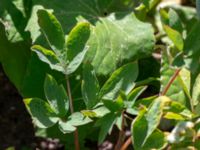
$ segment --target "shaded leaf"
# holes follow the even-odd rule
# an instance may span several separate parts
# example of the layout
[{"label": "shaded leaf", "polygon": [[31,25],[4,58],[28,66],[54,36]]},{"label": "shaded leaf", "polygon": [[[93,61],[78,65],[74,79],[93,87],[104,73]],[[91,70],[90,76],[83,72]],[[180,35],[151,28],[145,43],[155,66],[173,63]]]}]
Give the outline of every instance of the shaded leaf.
[{"label": "shaded leaf", "polygon": [[100,126],[100,130],[98,139],[98,143],[101,144],[104,140],[105,139],[107,134],[109,133],[110,134],[115,123],[117,118],[116,114],[110,113],[106,115],[100,119],[96,122],[96,126]]},{"label": "shaded leaf", "polygon": [[71,116],[69,116],[67,120],[68,124],[69,124],[76,127],[79,126],[87,124],[93,121],[89,118],[87,117],[85,117],[82,113],[78,112],[73,113]]},{"label": "shaded leaf", "polygon": [[39,127],[42,128],[47,128],[52,126],[59,120],[58,116],[57,118],[55,112],[51,109],[50,105],[43,100],[37,98],[33,98],[31,99],[26,99],[24,100],[26,107],[31,115],[35,124]]},{"label": "shaded leaf", "polygon": [[120,91],[124,91],[127,94],[132,90],[135,85],[135,81],[138,75],[138,67],[137,63],[130,63],[128,64],[123,66],[116,70],[106,82],[103,86],[100,92],[100,97],[107,100],[112,100],[116,99]]},{"label": "shaded leaf", "polygon": [[138,87],[131,91],[128,95],[128,101],[130,101],[130,103],[127,103],[130,105],[127,107],[132,107],[137,99],[147,88],[147,86],[142,86]]},{"label": "shaded leaf", "polygon": [[63,132],[64,134],[73,132],[77,129],[76,128],[67,122],[65,121],[59,120],[59,128],[61,131],[62,132]]},{"label": "shaded leaf", "polygon": [[44,87],[45,95],[50,105],[58,115],[62,117],[65,116],[68,111],[69,107],[69,102],[67,94],[65,91],[65,89],[62,85],[58,85],[56,81],[51,75],[47,75],[45,80]]},{"label": "shaded leaf", "polygon": [[69,64],[66,69],[65,74],[69,75],[76,71],[83,61],[88,50],[88,47],[85,47],[83,51],[77,54]]},{"label": "shaded leaf", "polygon": [[98,102],[99,101],[98,96],[100,88],[97,78],[92,66],[89,64],[84,64],[83,73],[82,87],[82,91],[83,99],[88,109],[90,109],[94,107]]}]

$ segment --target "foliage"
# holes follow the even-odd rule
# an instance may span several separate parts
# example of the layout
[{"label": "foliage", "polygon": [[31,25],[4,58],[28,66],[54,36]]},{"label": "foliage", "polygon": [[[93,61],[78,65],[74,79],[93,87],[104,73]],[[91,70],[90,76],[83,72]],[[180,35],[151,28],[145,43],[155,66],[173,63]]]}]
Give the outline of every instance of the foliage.
[{"label": "foliage", "polygon": [[[138,1],[126,0],[68,0],[64,2],[39,0],[0,0],[0,61],[7,75],[24,98],[25,105],[40,133],[45,132],[47,137],[58,137],[66,146],[71,146],[74,140],[76,149],[87,149],[84,145],[86,139],[98,132],[98,138],[91,139],[99,144],[104,142],[108,134],[112,134],[112,130],[119,130],[119,138],[114,149],[126,149],[128,140],[136,150],[191,148],[200,149],[199,139],[200,89],[200,34],[198,34],[200,26],[199,17],[199,0],[196,1],[197,9],[192,7],[164,5],[160,0],[142,0]],[[131,132],[131,136],[125,143],[124,132],[128,128]]]}]

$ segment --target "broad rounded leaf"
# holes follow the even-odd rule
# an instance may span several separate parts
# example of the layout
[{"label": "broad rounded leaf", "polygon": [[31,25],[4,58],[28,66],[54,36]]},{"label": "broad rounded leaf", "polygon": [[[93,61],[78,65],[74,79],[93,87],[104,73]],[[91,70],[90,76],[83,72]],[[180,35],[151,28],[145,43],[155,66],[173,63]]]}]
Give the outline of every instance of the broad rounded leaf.
[{"label": "broad rounded leaf", "polygon": [[52,126],[57,122],[59,118],[57,117],[56,116],[55,112],[53,111],[48,103],[43,100],[36,98],[32,98],[30,99],[26,99],[24,100],[26,107],[31,115],[35,124],[39,127],[42,128],[47,128]]},{"label": "broad rounded leaf", "polygon": [[113,71],[117,68],[117,64],[131,58],[137,59],[142,58],[149,55],[153,52],[154,40],[153,29],[151,25],[147,23],[143,23],[136,18],[134,14],[123,15],[121,14],[112,14],[105,18],[100,18],[100,22],[97,22],[90,39],[88,44],[90,47],[88,54],[88,59],[92,61],[92,64],[98,74],[107,74]]},{"label": "broad rounded leaf", "polygon": [[69,61],[73,60],[74,57],[79,53],[84,50],[87,40],[88,41],[90,34],[90,24],[87,22],[80,22],[82,23],[78,23],[70,32],[67,38],[66,46],[67,50],[67,58]]}]

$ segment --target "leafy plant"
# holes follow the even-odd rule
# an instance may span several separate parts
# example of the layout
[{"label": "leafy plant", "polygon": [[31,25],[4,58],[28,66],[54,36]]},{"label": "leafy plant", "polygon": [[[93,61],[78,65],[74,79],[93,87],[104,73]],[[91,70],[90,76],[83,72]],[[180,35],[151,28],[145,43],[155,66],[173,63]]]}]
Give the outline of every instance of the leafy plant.
[{"label": "leafy plant", "polygon": [[[159,0],[143,0],[139,1],[123,0],[85,0],[81,1],[77,0],[72,1],[68,0],[64,3],[54,0],[50,1],[36,0],[24,2],[19,0],[15,2],[2,0],[2,6],[0,6],[0,15],[2,19],[0,26],[0,61],[6,73],[24,98],[24,102],[33,119],[34,124],[41,130],[55,133],[45,136],[59,137],[66,147],[74,145],[71,149],[87,149],[84,145],[90,134],[95,135],[98,131],[98,138],[93,137],[92,141],[96,141],[100,146],[106,139],[108,134],[113,135],[113,131],[119,131],[119,136],[115,143],[114,150],[126,150],[131,143],[136,150],[193,148],[199,150],[199,119],[200,91],[199,46],[200,38],[198,34],[200,25],[199,20],[199,0],[196,1],[197,11],[191,7],[166,5]],[[125,132],[131,130],[131,135],[127,138]],[[16,18],[24,17],[22,23]],[[71,138],[72,134],[73,132],[75,138]],[[6,26],[8,22],[11,27]],[[17,11],[18,16],[14,16]],[[23,23],[23,28],[19,26]],[[20,69],[12,69],[17,67]]]}]

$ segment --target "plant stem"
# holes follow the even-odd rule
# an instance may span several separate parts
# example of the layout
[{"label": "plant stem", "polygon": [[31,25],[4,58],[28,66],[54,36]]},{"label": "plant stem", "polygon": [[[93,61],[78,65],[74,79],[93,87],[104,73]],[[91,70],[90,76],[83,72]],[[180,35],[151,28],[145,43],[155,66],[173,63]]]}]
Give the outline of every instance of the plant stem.
[{"label": "plant stem", "polygon": [[169,89],[171,85],[179,74],[179,73],[181,70],[182,69],[177,69],[174,74],[171,78],[170,80],[164,89],[161,93],[161,95],[166,95],[166,94]]},{"label": "plant stem", "polygon": [[120,150],[126,150],[128,147],[132,142],[131,136],[130,136],[123,145]]},{"label": "plant stem", "polygon": [[[70,84],[68,76],[66,76],[66,79],[67,91],[69,99],[70,110],[71,114],[74,112],[73,101],[71,91]],[[77,128],[74,133],[74,138],[75,150],[80,150],[79,141],[78,132]]]},{"label": "plant stem", "polygon": [[119,150],[124,140],[124,127],[125,121],[124,110],[122,113],[122,119],[121,130],[120,130],[118,139],[117,143],[115,147],[115,150]]}]

